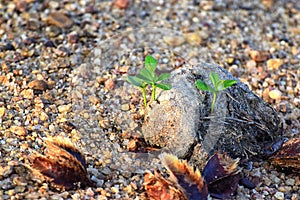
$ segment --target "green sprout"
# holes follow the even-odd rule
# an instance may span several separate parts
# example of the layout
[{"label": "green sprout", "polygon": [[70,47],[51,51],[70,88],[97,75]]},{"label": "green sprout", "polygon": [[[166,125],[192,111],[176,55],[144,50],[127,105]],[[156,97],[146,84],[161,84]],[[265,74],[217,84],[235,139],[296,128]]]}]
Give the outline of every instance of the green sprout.
[{"label": "green sprout", "polygon": [[140,73],[134,76],[128,76],[127,79],[128,82],[142,89],[142,91],[144,102],[145,107],[147,107],[146,90],[147,86],[151,84],[152,90],[151,98],[154,102],[156,99],[156,87],[160,88],[164,90],[169,90],[171,89],[171,85],[164,83],[160,83],[163,81],[169,78],[170,77],[170,73],[163,73],[156,77],[156,73],[157,63],[156,59],[149,55],[147,55],[145,59],[145,68],[141,69]]},{"label": "green sprout", "polygon": [[235,84],[238,81],[234,80],[222,80],[220,79],[218,74],[214,72],[211,72],[209,76],[211,81],[213,85],[213,87],[209,86],[208,84],[201,80],[197,80],[196,83],[195,82],[197,88],[204,91],[208,91],[213,93],[213,99],[211,107],[211,115],[214,111],[214,109],[216,101],[217,95],[219,92],[228,88]]}]

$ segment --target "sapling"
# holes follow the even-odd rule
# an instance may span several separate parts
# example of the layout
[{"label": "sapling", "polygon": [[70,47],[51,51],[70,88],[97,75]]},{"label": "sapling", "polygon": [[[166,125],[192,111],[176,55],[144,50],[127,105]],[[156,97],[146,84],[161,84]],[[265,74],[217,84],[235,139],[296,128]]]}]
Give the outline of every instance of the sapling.
[{"label": "sapling", "polygon": [[157,63],[156,59],[149,55],[147,55],[145,59],[145,68],[141,69],[140,73],[134,76],[128,76],[127,79],[128,82],[142,89],[142,91],[144,102],[145,107],[147,107],[146,93],[146,89],[148,85],[151,85],[152,89],[151,99],[154,101],[156,100],[156,87],[160,88],[164,90],[169,90],[171,89],[171,85],[162,82],[170,77],[170,73],[163,73],[158,76],[156,74]]},{"label": "sapling", "polygon": [[127,81],[135,86],[139,87],[140,89],[141,87],[143,98],[145,108],[147,105],[146,92],[146,88],[148,84],[135,76],[128,76],[127,79]]},{"label": "sapling", "polygon": [[201,80],[197,80],[196,83],[196,87],[201,90],[208,91],[212,93],[213,93],[213,99],[211,107],[211,115],[214,111],[215,103],[216,103],[217,95],[219,92],[228,88],[235,84],[238,81],[234,80],[222,80],[220,79],[218,74],[214,72],[211,72],[209,76],[212,83],[213,87],[212,87],[203,81]]}]

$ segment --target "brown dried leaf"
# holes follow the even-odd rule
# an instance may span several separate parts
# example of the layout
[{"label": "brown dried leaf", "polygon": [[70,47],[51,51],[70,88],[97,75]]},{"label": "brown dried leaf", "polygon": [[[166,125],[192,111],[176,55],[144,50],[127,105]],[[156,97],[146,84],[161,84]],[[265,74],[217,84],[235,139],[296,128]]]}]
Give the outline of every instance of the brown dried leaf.
[{"label": "brown dried leaf", "polygon": [[37,152],[33,152],[30,156],[29,161],[32,165],[30,167],[35,174],[36,172],[38,176],[50,181],[57,187],[62,187],[68,189],[74,188],[79,185],[81,186],[92,185],[92,183],[87,175],[85,159],[79,150],[72,144],[70,140],[60,137],[46,139],[46,147],[45,156]]},{"label": "brown dried leaf", "polygon": [[285,143],[283,145],[280,149],[274,156],[270,157],[270,159],[272,163],[273,164],[283,168],[290,168],[296,172],[300,173],[300,138],[294,138],[289,140]]},{"label": "brown dried leaf", "polygon": [[185,191],[188,198],[189,199],[207,199],[208,194],[207,187],[198,169],[194,170],[193,167],[192,167],[188,165],[186,160],[179,160],[176,156],[169,154],[164,153],[160,157],[161,160],[163,164],[170,173],[171,175],[170,177],[171,181],[178,183]]},{"label": "brown dried leaf", "polygon": [[176,183],[166,179],[156,171],[155,171],[153,175],[151,172],[147,171],[144,177],[144,186],[148,196],[150,200],[188,200],[184,193],[185,192],[181,190],[182,188]]},{"label": "brown dried leaf", "polygon": [[145,180],[144,185],[148,195],[152,200],[165,199],[176,199],[203,200],[208,199],[208,194],[216,198],[227,199],[235,193],[240,179],[239,171],[241,171],[238,167],[239,159],[232,159],[225,154],[221,154],[217,153],[212,156],[207,163],[204,169],[202,177],[198,169],[194,170],[193,167],[189,166],[185,160],[179,160],[176,156],[165,153],[160,156],[162,163],[170,173],[170,177],[167,179],[163,177],[156,171],[154,175],[149,171],[145,176]]}]

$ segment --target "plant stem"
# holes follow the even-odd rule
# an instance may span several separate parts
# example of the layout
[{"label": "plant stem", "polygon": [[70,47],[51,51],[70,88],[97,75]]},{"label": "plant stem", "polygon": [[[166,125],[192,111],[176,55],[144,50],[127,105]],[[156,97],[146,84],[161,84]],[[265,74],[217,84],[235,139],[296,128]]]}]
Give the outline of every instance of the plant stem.
[{"label": "plant stem", "polygon": [[142,90],[143,97],[145,109],[147,107],[147,103],[146,94],[146,87],[143,87]]},{"label": "plant stem", "polygon": [[213,114],[216,101],[217,93],[218,92],[214,92],[213,95],[213,99],[211,107],[211,114]]},{"label": "plant stem", "polygon": [[152,84],[152,100],[155,101],[156,97],[156,93],[155,95],[156,91],[156,85],[154,84]]}]

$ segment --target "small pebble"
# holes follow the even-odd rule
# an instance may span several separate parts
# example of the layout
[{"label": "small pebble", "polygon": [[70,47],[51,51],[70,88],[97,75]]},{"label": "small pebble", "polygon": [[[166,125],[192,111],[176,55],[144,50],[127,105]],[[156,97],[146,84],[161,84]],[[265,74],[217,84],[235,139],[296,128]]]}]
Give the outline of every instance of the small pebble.
[{"label": "small pebble", "polygon": [[105,88],[109,90],[115,89],[113,88],[115,87],[114,80],[113,79],[109,79],[105,81]]},{"label": "small pebble", "polygon": [[182,45],[185,41],[185,38],[181,36],[164,36],[163,39],[168,45],[173,47]]},{"label": "small pebble", "polygon": [[119,192],[119,189],[115,187],[111,187],[111,191],[116,194]]},{"label": "small pebble", "polygon": [[269,93],[269,97],[272,99],[276,99],[274,100],[280,99],[282,94],[279,90],[275,89],[276,90],[271,90]]},{"label": "small pebble", "polygon": [[230,57],[229,56],[226,60],[229,65],[230,63],[230,65],[234,63],[235,59],[236,58]]},{"label": "small pebble", "polygon": [[133,139],[129,141],[127,145],[127,149],[130,151],[133,151],[137,149],[137,141]]},{"label": "small pebble", "polygon": [[69,112],[71,111],[72,107],[69,103],[68,105],[62,105],[58,107],[58,110],[60,113]]},{"label": "small pebble", "polygon": [[0,166],[0,176],[5,177],[7,177],[13,173],[13,167],[11,166],[3,166],[5,167]]},{"label": "small pebble", "polygon": [[278,189],[279,191],[284,193],[288,192],[292,190],[291,186],[282,186],[278,187]]},{"label": "small pebble", "polygon": [[80,194],[78,193],[74,193],[76,194],[71,195],[72,199],[75,200],[80,200]]},{"label": "small pebble", "polygon": [[32,89],[37,90],[44,91],[48,89],[49,89],[49,85],[46,81],[42,80],[33,80],[35,81],[31,81],[28,85],[29,88]]},{"label": "small pebble", "polygon": [[15,47],[9,42],[3,47],[3,50],[8,51],[15,51]]},{"label": "small pebble", "polygon": [[130,108],[129,104],[122,104],[121,106],[121,110],[124,111],[128,111]]},{"label": "small pebble", "polygon": [[291,200],[299,200],[300,196],[300,193],[299,195],[295,194],[293,194],[291,198]]},{"label": "small pebble", "polygon": [[240,68],[236,65],[231,65],[233,66],[230,66],[228,70],[232,75],[237,77],[238,76],[240,72]]},{"label": "small pebble", "polygon": [[44,43],[45,48],[46,47],[48,47],[52,48],[56,47],[54,43],[52,41],[48,40]]},{"label": "small pebble", "polygon": [[283,60],[281,59],[269,59],[267,62],[267,66],[269,70],[277,70],[282,66],[283,62]]},{"label": "small pebble", "polygon": [[284,193],[280,192],[276,192],[274,196],[276,199],[280,200],[284,200]]},{"label": "small pebble", "polygon": [[114,0],[113,5],[121,9],[126,9],[128,6],[130,2],[129,0]]},{"label": "small pebble", "polygon": [[41,196],[40,192],[29,192],[31,193],[27,193],[27,195],[23,198],[28,199],[40,199]]},{"label": "small pebble", "polygon": [[25,136],[27,133],[26,129],[24,128],[26,127],[18,126],[12,126],[10,129],[11,132],[19,136]]},{"label": "small pebble", "polygon": [[261,51],[251,50],[249,53],[251,58],[255,61],[258,62],[262,62],[268,59],[269,55],[270,54],[266,51]]},{"label": "small pebble", "polygon": [[74,32],[69,33],[67,37],[68,38],[68,42],[72,44],[74,44],[78,42],[79,40],[79,36],[77,32],[73,31]]},{"label": "small pebble", "polygon": [[73,20],[72,19],[68,17],[64,14],[60,12],[53,12],[48,15],[47,22],[50,24],[57,26],[61,28],[66,28],[66,29],[70,28],[73,24]]},{"label": "small pebble", "polygon": [[93,197],[95,195],[94,191],[90,188],[89,187],[86,191],[86,194],[91,197]]},{"label": "small pebble", "polygon": [[255,70],[256,68],[256,62],[253,60],[249,60],[246,62],[246,66],[247,70],[249,70],[251,72]]},{"label": "small pebble", "polygon": [[281,179],[276,176],[272,174],[271,177],[273,182],[277,184],[279,184],[281,180]]},{"label": "small pebble", "polygon": [[54,0],[50,1],[49,2],[49,7],[53,9],[58,9],[59,7],[59,2],[53,1]]},{"label": "small pebble", "polygon": [[1,118],[5,115],[5,111],[6,111],[5,107],[0,107],[0,118]]},{"label": "small pebble", "polygon": [[94,96],[90,96],[89,99],[90,102],[94,105],[95,105],[101,102],[101,101],[98,97]]},{"label": "small pebble", "polygon": [[202,40],[198,32],[189,32],[191,33],[186,33],[184,34],[185,38],[185,39],[190,45],[195,46],[200,45],[202,41]]},{"label": "small pebble", "polygon": [[28,90],[24,90],[19,94],[22,96],[26,99],[33,99],[34,95],[33,90],[31,89],[26,89]]},{"label": "small pebble", "polygon": [[9,196],[13,196],[15,192],[15,190],[11,189],[12,190],[8,190],[8,192],[7,192]]},{"label": "small pebble", "polygon": [[69,50],[63,46],[59,45],[61,46],[59,46],[55,49],[54,50],[54,51],[56,54],[57,55],[60,57],[64,57],[68,55],[69,55]]},{"label": "small pebble", "polygon": [[292,179],[290,178],[286,180],[286,184],[290,186],[294,186],[295,184],[295,179]]},{"label": "small pebble", "polygon": [[42,121],[46,121],[48,119],[48,115],[44,112],[41,112],[40,117],[41,122]]},{"label": "small pebble", "polygon": [[16,186],[15,189],[16,193],[21,193],[25,191],[27,189],[26,186]]}]

